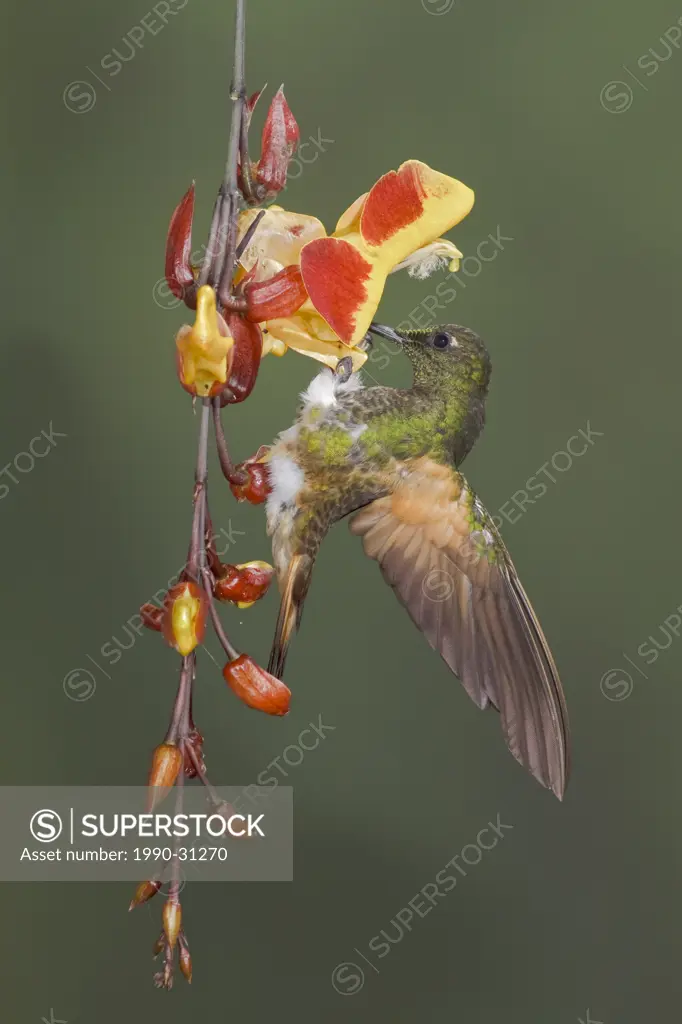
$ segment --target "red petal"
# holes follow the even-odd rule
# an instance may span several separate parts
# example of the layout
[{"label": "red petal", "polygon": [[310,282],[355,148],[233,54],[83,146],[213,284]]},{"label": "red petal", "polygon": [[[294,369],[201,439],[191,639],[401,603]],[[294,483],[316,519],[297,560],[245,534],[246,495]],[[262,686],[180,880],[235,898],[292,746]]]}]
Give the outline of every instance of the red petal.
[{"label": "red petal", "polygon": [[372,245],[379,245],[384,242],[399,230],[413,223],[422,213],[426,193],[414,166],[409,163],[398,171],[391,171],[380,178],[369,193],[362,212],[360,227],[361,233],[366,242]]},{"label": "red petal", "polygon": [[223,387],[221,405],[237,403],[246,399],[253,389],[258,373],[262,352],[262,334],[259,326],[246,320],[240,313],[227,313],[226,318],[229,332],[234,340],[232,351],[232,360],[227,382]]},{"label": "red petal", "polygon": [[301,252],[300,263],[303,281],[314,306],[342,341],[350,341],[354,332],[356,312],[368,298],[367,291],[364,283],[371,274],[372,266],[353,245],[342,239],[322,238],[313,240],[305,245]]},{"label": "red petal", "polygon": [[285,268],[277,274],[265,281],[248,283],[244,289],[244,294],[248,302],[247,318],[251,321],[261,323],[271,319],[287,317],[296,312],[306,300],[308,296],[298,267],[294,265]]},{"label": "red petal", "polygon": [[165,276],[172,294],[185,301],[190,308],[196,308],[196,300],[193,294],[195,282],[190,260],[192,227],[194,206],[195,188],[193,182],[173,213],[169,227],[166,244],[165,267]]}]

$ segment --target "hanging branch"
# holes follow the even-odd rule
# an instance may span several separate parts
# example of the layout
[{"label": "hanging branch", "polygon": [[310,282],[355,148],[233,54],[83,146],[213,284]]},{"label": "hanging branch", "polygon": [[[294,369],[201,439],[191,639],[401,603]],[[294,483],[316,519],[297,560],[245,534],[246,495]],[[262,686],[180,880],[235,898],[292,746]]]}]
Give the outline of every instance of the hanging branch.
[{"label": "hanging branch", "polygon": [[[271,105],[263,135],[263,152],[257,165],[248,156],[248,126],[257,96],[247,103],[244,78],[245,42],[245,2],[237,0],[233,71],[230,92],[232,103],[228,153],[223,180],[214,206],[208,242],[201,267],[195,269],[190,260],[195,185],[191,186],[171,218],[166,248],[166,277],[171,291],[196,313],[195,325],[181,328],[176,339],[179,380],[184,389],[201,402],[188,555],[180,580],[166,595],[162,609],[148,603],[140,609],[145,626],[160,633],[181,656],[179,683],[165,740],[154,750],[149,778],[149,811],[155,808],[175,786],[177,812],[183,805],[185,779],[198,778],[212,805],[231,812],[208,779],[203,752],[203,738],[193,721],[192,707],[196,672],[196,647],[203,642],[207,619],[228,659],[222,674],[232,690],[249,706],[278,716],[287,713],[291,691],[234,646],[220,618],[217,601],[245,607],[264,596],[274,574],[271,566],[259,560],[236,565],[221,564],[215,548],[208,502],[208,437],[212,423],[220,466],[236,498],[257,503],[264,501],[269,487],[262,452],[235,467],[230,458],[220,408],[246,400],[255,384],[263,347],[259,313],[245,293],[238,262],[252,242],[266,211],[257,211],[239,239],[240,210],[273,198],[286,182],[286,168],[292,152],[293,118],[280,89]],[[172,862],[169,892],[163,910],[163,929],[153,951],[163,954],[163,968],[154,976],[157,987],[172,988],[176,950],[182,974],[191,981],[192,965],[179,897],[180,881],[177,843]],[[140,883],[131,903],[130,910],[157,894],[162,883],[157,879]],[[272,132],[273,119],[281,120],[287,110],[287,132]]]}]

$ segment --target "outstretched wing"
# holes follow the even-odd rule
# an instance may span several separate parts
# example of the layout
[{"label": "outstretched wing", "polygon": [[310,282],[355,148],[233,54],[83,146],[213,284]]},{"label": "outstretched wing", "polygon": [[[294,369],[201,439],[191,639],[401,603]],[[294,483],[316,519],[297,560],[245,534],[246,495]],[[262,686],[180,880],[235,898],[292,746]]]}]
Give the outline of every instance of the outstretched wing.
[{"label": "outstretched wing", "polygon": [[372,502],[353,517],[350,530],[363,538],[364,552],[378,561],[383,575],[432,647],[440,653],[480,709],[490,704],[499,710],[506,742],[513,756],[561,800],[569,772],[569,734],[567,713],[560,680],[549,647],[509,556],[491,518],[462,475],[450,468],[423,457],[405,466],[405,474],[393,493]]}]

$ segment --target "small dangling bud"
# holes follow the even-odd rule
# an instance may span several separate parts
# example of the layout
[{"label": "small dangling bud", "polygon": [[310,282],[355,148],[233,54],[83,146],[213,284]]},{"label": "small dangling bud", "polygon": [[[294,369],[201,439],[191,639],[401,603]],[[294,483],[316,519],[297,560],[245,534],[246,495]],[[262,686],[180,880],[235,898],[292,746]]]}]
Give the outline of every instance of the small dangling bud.
[{"label": "small dangling bud", "polygon": [[180,969],[187,982],[191,984],[192,978],[192,961],[185,933],[181,930],[179,937],[179,963]]},{"label": "small dangling bud", "polygon": [[169,898],[164,905],[162,918],[164,931],[167,941],[171,948],[174,949],[180,931],[182,916],[181,906],[179,900]]},{"label": "small dangling bud", "polygon": [[268,470],[265,464],[257,462],[245,462],[235,467],[238,472],[244,471],[248,478],[244,483],[235,484],[231,483],[230,488],[234,497],[239,501],[247,501],[253,504],[260,504],[266,501],[270,490]]},{"label": "small dangling bud", "polygon": [[241,609],[248,608],[263,597],[267,592],[274,574],[274,569],[268,562],[255,560],[234,566],[230,565],[223,566],[223,573],[216,581],[214,587],[214,594],[217,599],[234,603]]},{"label": "small dangling bud", "polygon": [[145,881],[140,883],[137,888],[129,906],[129,911],[131,911],[141,904],[146,902],[158,893],[162,884],[158,879],[153,881]]},{"label": "small dangling bud", "polygon": [[260,667],[247,654],[243,654],[223,668],[223,676],[234,693],[248,706],[272,715],[282,716],[288,713],[291,696],[291,692],[285,684]]},{"label": "small dangling bud", "polygon": [[207,608],[207,599],[202,589],[193,581],[183,581],[172,588],[166,595],[162,620],[164,637],[170,646],[175,648],[183,657],[190,654],[203,639],[205,631]]},{"label": "small dangling bud", "polygon": [[149,789],[147,811],[153,810],[164,798],[175,783],[182,766],[183,760],[182,753],[175,744],[163,743],[155,748],[152,759],[152,764],[149,776],[148,785]]}]

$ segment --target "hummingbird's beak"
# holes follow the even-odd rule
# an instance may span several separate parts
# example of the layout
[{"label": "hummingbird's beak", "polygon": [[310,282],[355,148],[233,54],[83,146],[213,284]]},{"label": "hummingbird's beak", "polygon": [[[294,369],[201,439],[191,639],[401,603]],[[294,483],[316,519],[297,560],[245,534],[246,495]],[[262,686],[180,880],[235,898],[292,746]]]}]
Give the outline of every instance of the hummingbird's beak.
[{"label": "hummingbird's beak", "polygon": [[372,322],[369,328],[369,332],[380,336],[399,345],[403,343],[404,339],[391,327]]}]

